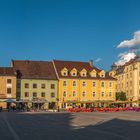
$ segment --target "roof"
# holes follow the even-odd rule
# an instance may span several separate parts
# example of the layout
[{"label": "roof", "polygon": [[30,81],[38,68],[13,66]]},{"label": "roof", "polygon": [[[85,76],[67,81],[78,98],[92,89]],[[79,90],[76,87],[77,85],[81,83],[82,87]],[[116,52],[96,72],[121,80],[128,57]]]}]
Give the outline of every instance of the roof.
[{"label": "roof", "polygon": [[16,76],[16,74],[13,68],[9,67],[0,67],[0,76]]},{"label": "roof", "polygon": [[135,62],[140,62],[140,55],[139,54],[134,57],[136,58],[131,59],[123,65],[121,66],[127,66]]},{"label": "roof", "polygon": [[[53,61],[56,68],[56,70],[58,74],[59,78],[70,78],[74,79],[78,78],[85,79],[102,79],[106,80],[104,79],[116,80],[115,78],[111,77],[107,74],[106,75],[103,79],[103,77],[99,77],[98,73],[102,71],[103,70],[101,70],[94,66],[91,66],[89,62],[85,62],[73,61],[67,61],[59,60],[55,60]],[[72,76],[71,77],[70,72],[74,67],[78,72],[77,76]],[[61,75],[61,71],[65,68],[69,69],[68,70],[68,76],[65,76]],[[88,73],[86,77],[82,77],[79,73],[80,72],[83,70],[84,68]],[[91,77],[89,73],[93,70],[94,69],[95,69],[97,73],[97,77]]]},{"label": "roof", "polygon": [[52,62],[44,61],[37,61],[21,60],[13,60],[12,63],[13,67],[17,72],[17,74],[18,78],[25,79],[43,79],[56,80],[57,78],[53,65],[53,63]]},{"label": "roof", "polygon": [[136,62],[140,62],[140,55],[137,55],[135,58],[130,60],[123,65],[119,66],[118,67],[116,70],[116,75],[121,74],[124,72],[125,66],[131,65],[132,64]]}]

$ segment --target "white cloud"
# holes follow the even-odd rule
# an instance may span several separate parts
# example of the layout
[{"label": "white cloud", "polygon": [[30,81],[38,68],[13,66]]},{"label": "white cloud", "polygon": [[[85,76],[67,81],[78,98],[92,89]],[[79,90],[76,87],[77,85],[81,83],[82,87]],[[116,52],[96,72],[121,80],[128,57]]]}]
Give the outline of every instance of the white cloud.
[{"label": "white cloud", "polygon": [[101,58],[98,58],[94,61],[97,62],[98,62],[102,60]]},{"label": "white cloud", "polygon": [[139,30],[135,32],[133,38],[129,40],[125,40],[120,43],[117,47],[118,48],[132,48],[136,46],[140,45],[140,30]]},{"label": "white cloud", "polygon": [[123,52],[125,53],[121,53],[118,55],[119,59],[115,64],[118,66],[124,65],[125,63],[130,61],[130,60],[135,58],[136,54],[133,52]]}]

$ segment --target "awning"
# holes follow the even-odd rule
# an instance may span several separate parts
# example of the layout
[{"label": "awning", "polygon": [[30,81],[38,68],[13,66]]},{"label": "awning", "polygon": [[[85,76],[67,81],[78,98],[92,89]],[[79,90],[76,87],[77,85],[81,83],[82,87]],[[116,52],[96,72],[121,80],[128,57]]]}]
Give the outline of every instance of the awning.
[{"label": "awning", "polygon": [[27,103],[32,101],[29,100],[18,100],[20,101],[16,101],[16,103]]},{"label": "awning", "polygon": [[7,99],[5,100],[4,101],[4,102],[11,103],[15,103],[16,101],[16,99]]},{"label": "awning", "polygon": [[50,103],[47,101],[32,101],[32,103]]}]

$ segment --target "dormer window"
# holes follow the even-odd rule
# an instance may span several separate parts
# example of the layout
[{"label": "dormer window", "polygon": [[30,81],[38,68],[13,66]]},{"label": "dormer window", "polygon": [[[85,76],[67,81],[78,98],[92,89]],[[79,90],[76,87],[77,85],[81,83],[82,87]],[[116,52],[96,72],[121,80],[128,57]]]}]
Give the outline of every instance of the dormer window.
[{"label": "dormer window", "polygon": [[77,76],[77,74],[78,73],[74,72],[73,71],[72,76]]},{"label": "dormer window", "polygon": [[96,73],[92,73],[91,77],[92,75],[92,77],[96,77]]},{"label": "dormer window", "polygon": [[74,68],[73,68],[70,73],[71,73],[71,76],[77,76],[77,70]]},{"label": "dormer window", "polygon": [[91,77],[96,77],[96,70],[94,68],[90,73]]},{"label": "dormer window", "polygon": [[68,71],[67,68],[65,68],[61,70],[61,75],[63,76],[67,76],[68,75]]},{"label": "dormer window", "polygon": [[86,77],[87,76],[87,72],[86,69],[83,69],[80,73],[80,74],[82,77]]},{"label": "dormer window", "polygon": [[99,74],[101,78],[102,77],[105,77],[105,73],[103,69]]},{"label": "dormer window", "polygon": [[65,72],[64,71],[63,76],[67,76],[67,72]]},{"label": "dormer window", "polygon": [[84,71],[82,74],[83,77],[86,77],[87,75],[86,71],[85,73]]},{"label": "dormer window", "polygon": [[101,77],[104,77],[104,74],[102,74]]}]

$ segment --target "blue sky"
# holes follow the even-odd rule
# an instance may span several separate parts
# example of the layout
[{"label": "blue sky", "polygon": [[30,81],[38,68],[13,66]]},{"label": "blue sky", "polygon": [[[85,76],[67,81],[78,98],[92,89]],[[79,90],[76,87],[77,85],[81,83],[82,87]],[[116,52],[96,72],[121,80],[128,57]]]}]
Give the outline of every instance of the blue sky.
[{"label": "blue sky", "polygon": [[93,58],[95,66],[102,68],[106,70],[110,69],[110,65],[115,61],[117,61],[119,53],[126,51],[126,48],[116,48],[119,43],[124,40],[133,38],[133,32],[140,30],[140,0],[11,0],[1,0],[0,3],[0,66],[8,66],[11,59],[18,59],[41,60],[50,60],[55,59],[74,60],[87,61]]}]

